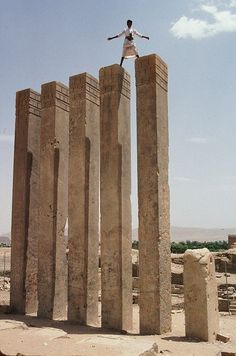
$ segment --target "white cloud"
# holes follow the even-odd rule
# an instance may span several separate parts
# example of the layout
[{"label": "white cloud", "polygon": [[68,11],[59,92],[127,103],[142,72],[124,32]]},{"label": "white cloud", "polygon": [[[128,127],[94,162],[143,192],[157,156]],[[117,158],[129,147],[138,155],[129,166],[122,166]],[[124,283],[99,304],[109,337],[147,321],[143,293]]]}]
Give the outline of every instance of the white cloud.
[{"label": "white cloud", "polygon": [[236,32],[236,13],[233,13],[232,10],[236,5],[236,0],[231,0],[230,2],[214,1],[209,2],[202,4],[199,8],[200,12],[211,16],[212,22],[204,19],[194,18],[183,16],[171,26],[170,32],[176,37],[180,39],[181,38],[187,38],[200,39],[214,36],[221,33],[225,33]]},{"label": "white cloud", "polygon": [[201,137],[190,137],[192,138],[188,138],[187,141],[187,142],[196,143],[202,144],[207,143],[207,138]]},{"label": "white cloud", "polygon": [[12,135],[0,134],[0,142],[13,143],[14,141],[14,135]]},{"label": "white cloud", "polygon": [[236,7],[236,0],[231,0],[230,4],[229,5],[230,8],[232,8]]}]

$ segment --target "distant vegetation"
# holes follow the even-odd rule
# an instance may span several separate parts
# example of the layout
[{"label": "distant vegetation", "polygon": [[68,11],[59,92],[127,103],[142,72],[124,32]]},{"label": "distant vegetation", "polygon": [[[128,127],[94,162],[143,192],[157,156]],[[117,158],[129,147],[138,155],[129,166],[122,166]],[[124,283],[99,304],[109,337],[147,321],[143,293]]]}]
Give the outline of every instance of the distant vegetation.
[{"label": "distant vegetation", "polygon": [[[171,252],[174,253],[183,253],[188,249],[193,249],[208,248],[209,251],[215,252],[228,249],[228,245],[227,241],[219,241],[205,242],[191,241],[187,240],[186,242],[172,242],[171,245]],[[139,245],[139,243],[136,239],[132,244],[132,248],[134,249],[138,249]]]},{"label": "distant vegetation", "polygon": [[205,242],[191,241],[187,240],[186,242],[178,242],[180,243],[172,242],[171,245],[171,252],[174,253],[183,253],[188,249],[197,249],[206,248],[210,251],[215,252],[222,250],[226,250],[228,249],[228,245],[227,241],[217,241]]},{"label": "distant vegetation", "polygon": [[0,243],[0,247],[10,247],[10,244],[4,243]]}]

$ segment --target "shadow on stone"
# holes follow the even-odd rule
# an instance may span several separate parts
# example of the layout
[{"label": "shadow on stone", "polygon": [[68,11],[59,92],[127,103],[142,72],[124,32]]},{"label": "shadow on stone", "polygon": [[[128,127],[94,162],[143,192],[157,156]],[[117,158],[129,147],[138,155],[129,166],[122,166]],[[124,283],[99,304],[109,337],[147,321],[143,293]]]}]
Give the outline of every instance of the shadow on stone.
[{"label": "shadow on stone", "polygon": [[163,340],[171,341],[182,342],[197,343],[201,342],[201,340],[196,338],[190,338],[182,336],[168,336],[166,337],[162,337]]},{"label": "shadow on stone", "polygon": [[[59,329],[69,334],[110,334],[119,335],[122,334],[118,331],[111,329],[102,328],[98,326],[80,325],[76,322],[69,321],[65,320],[54,320],[38,318],[37,316],[28,315],[4,314],[0,314],[0,320],[5,320],[5,319],[18,322],[24,322],[27,327],[46,328],[52,328]],[[129,335],[129,333],[126,334]]]}]

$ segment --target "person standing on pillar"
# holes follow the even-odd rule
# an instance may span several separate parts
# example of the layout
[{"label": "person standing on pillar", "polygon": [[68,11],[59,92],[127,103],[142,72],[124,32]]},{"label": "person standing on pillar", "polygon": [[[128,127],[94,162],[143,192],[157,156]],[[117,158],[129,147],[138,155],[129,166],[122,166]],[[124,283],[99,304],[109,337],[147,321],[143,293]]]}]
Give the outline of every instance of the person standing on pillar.
[{"label": "person standing on pillar", "polygon": [[138,59],[139,55],[134,40],[134,36],[136,35],[141,38],[145,38],[145,39],[149,40],[149,37],[141,34],[132,27],[132,20],[127,20],[127,28],[125,29],[120,33],[115,36],[107,38],[110,40],[123,36],[121,35],[125,35],[124,43],[123,46],[123,50],[120,65],[121,67],[125,58],[130,58],[137,57]]}]

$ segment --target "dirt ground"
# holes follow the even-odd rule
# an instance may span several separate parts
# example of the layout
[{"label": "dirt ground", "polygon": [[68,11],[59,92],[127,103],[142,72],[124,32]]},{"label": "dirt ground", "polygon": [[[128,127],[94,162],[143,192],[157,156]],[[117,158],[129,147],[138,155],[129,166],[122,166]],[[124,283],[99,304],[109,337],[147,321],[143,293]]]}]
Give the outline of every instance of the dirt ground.
[{"label": "dirt ground", "polygon": [[[9,305],[9,297],[10,281],[9,277],[10,263],[10,249],[0,249],[0,268],[1,272],[0,279],[0,312],[0,355],[15,355],[20,354],[30,356],[44,356],[48,355],[67,356],[147,356],[162,355],[185,356],[216,356],[221,351],[236,352],[236,315],[228,315],[228,313],[220,313],[220,333],[231,338],[227,344],[217,341],[213,344],[185,338],[183,302],[183,294],[172,295],[172,305],[174,310],[172,312],[172,332],[161,336],[157,335],[147,336],[142,336],[138,334],[139,330],[139,308],[137,304],[133,305],[133,329],[127,335],[96,327],[88,327],[71,324],[65,321],[54,321],[39,319],[34,316],[24,316],[4,314],[5,309],[4,305]],[[172,263],[172,272],[181,273],[184,267],[178,264]],[[217,273],[217,284],[224,283],[225,277],[223,273]],[[236,284],[236,274],[231,274],[228,279],[228,283],[232,283]],[[155,352],[154,344],[156,344],[159,352]],[[134,254],[133,259],[136,261],[138,257]]]},{"label": "dirt ground", "polygon": [[[126,335],[99,328],[79,326],[70,324],[65,321],[52,321],[39,319],[33,316],[21,316],[0,314],[0,351],[6,355],[15,355],[18,353],[25,355],[33,355],[82,356],[116,356],[120,355],[129,356],[139,356],[144,352],[151,349],[153,344],[157,344],[160,355],[191,356],[215,356],[221,351],[236,352],[236,316],[228,315],[221,313],[220,318],[220,332],[225,335],[230,336],[230,341],[226,344],[217,341],[213,344],[184,338],[184,311],[172,313],[172,332],[161,336],[156,335],[150,336],[142,336],[138,335],[138,306],[134,304],[134,327],[132,331]],[[154,352],[148,352],[145,356],[158,355]]]}]

